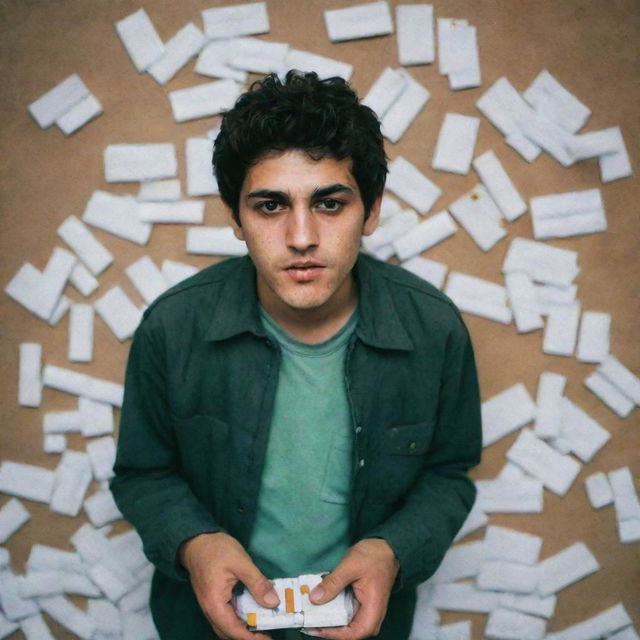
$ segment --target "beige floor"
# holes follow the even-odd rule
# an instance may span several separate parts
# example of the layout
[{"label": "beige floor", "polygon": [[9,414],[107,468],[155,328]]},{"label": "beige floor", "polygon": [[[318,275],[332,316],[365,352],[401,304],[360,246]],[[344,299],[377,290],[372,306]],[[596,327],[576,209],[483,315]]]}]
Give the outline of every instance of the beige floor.
[{"label": "beige floor", "polygon": [[[58,240],[55,229],[70,214],[80,215],[93,190],[103,188],[123,194],[134,191],[130,185],[105,185],[101,152],[109,142],[176,142],[182,167],[184,138],[204,135],[214,119],[175,125],[165,93],[202,82],[189,64],[163,89],[149,77],[137,75],[113,30],[113,23],[144,5],[165,41],[189,20],[201,25],[199,11],[223,2],[204,1],[62,0],[54,2],[0,0],[0,57],[2,61],[0,175],[2,205],[0,281],[4,287],[25,260],[41,269]],[[433,147],[445,111],[480,116],[473,103],[499,77],[506,76],[522,91],[544,67],[593,110],[587,130],[621,125],[637,176],[602,186],[609,227],[605,234],[559,240],[550,244],[579,251],[579,296],[584,309],[612,312],[612,350],[633,370],[640,373],[640,293],[638,153],[640,149],[640,6],[636,0],[518,0],[434,0],[436,16],[462,18],[477,26],[483,78],[482,88],[453,93],[434,65],[413,68],[410,72],[432,92],[430,102],[400,142],[387,148],[391,159],[402,153],[442,187],[445,193],[433,211],[441,210],[475,184],[475,174],[462,177],[430,170]],[[600,562],[603,570],[561,592],[550,630],[559,630],[621,601],[640,627],[640,546],[619,544],[612,507],[593,512],[586,499],[583,486],[586,475],[629,465],[637,478],[640,471],[640,423],[638,409],[627,420],[620,420],[584,388],[581,381],[594,369],[573,359],[542,355],[540,332],[518,337],[515,328],[466,315],[475,344],[484,400],[519,381],[534,395],[539,373],[550,370],[568,376],[567,394],[613,434],[610,442],[583,470],[569,493],[561,499],[547,492],[543,515],[493,516],[490,522],[544,536],[544,558],[582,539]],[[0,458],[55,468],[57,457],[41,453],[42,411],[73,409],[73,399],[47,389],[41,410],[19,408],[16,404],[18,343],[28,341],[42,342],[46,362],[66,367],[67,319],[54,328],[47,327],[5,296],[0,296],[2,324],[0,356],[5,372],[0,433]],[[363,95],[386,65],[397,66],[395,36],[331,45],[326,35],[321,11],[348,3],[328,0],[268,1],[272,29],[267,38],[355,64],[353,85]],[[601,186],[596,163],[586,162],[565,170],[545,154],[530,166],[508,148],[496,130],[483,117],[476,152],[494,148],[524,197]],[[105,114],[67,140],[56,128],[41,131],[27,113],[26,105],[74,71],[104,104]],[[203,266],[212,260],[184,256],[184,230],[175,226],[154,229],[149,247],[144,248],[96,231],[117,259],[103,276],[97,296],[117,282],[139,303],[122,269],[145,253],[159,261],[167,257]],[[33,519],[7,543],[14,571],[21,572],[32,543],[40,542],[68,548],[68,538],[84,520],[49,514],[45,506],[26,502]],[[509,238],[484,255],[462,230],[456,236],[428,253],[454,270],[502,283],[500,269]],[[121,381],[129,344],[119,344],[100,320],[96,321],[95,362],[72,368]],[[475,478],[491,478],[498,472],[515,435],[489,447]],[[225,214],[218,199],[207,200],[206,224],[225,224]],[[533,237],[528,214],[508,226],[509,237]],[[472,618],[475,638],[482,637],[485,616],[443,615],[443,622]],[[69,446],[83,449],[82,438],[72,437]],[[54,624],[56,638],[72,637]]]}]

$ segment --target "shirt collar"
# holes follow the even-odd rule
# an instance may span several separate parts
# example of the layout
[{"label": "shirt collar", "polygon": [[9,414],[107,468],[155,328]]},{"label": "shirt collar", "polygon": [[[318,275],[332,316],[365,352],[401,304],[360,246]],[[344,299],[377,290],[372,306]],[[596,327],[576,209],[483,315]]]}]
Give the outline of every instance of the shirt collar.
[{"label": "shirt collar", "polygon": [[[373,258],[360,254],[354,268],[354,273],[359,287],[359,321],[356,330],[357,337],[363,342],[375,348],[409,351],[413,349],[413,344],[399,316],[386,278],[374,275],[377,268]],[[255,268],[249,256],[239,259],[235,270],[231,272],[224,285],[206,334],[206,340],[221,341],[248,332],[260,337],[267,337],[260,318],[256,286],[256,275]]]}]

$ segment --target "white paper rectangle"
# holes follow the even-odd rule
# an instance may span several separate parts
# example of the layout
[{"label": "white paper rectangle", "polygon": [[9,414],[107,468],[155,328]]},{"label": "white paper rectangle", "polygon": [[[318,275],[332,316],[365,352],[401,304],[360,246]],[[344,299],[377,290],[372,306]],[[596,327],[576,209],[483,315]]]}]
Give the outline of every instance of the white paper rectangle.
[{"label": "white paper rectangle", "polygon": [[174,118],[176,122],[180,123],[195,119],[216,115],[232,108],[241,91],[241,85],[232,80],[225,79],[198,85],[189,88],[173,91],[168,94]]},{"label": "white paper rectangle", "polygon": [[84,505],[84,509],[89,519],[93,526],[99,528],[115,521],[123,517],[117,507],[110,491],[100,491],[85,500]]},{"label": "white paper rectangle", "polygon": [[490,612],[484,634],[486,638],[493,640],[541,640],[545,637],[546,625],[545,621],[537,617],[519,612],[513,611],[504,608],[500,608]]},{"label": "white paper rectangle", "polygon": [[432,163],[432,169],[446,171],[458,174],[465,175],[469,172],[477,137],[480,122],[479,118],[453,113],[446,113],[439,134]]},{"label": "white paper rectangle", "polygon": [[196,274],[199,270],[197,267],[187,264],[166,259],[162,262],[161,269],[162,273],[165,278],[172,286],[191,276]]},{"label": "white paper rectangle", "polygon": [[529,274],[532,279],[537,282],[562,287],[567,287],[571,284],[579,272],[577,264],[577,252],[551,246],[542,242],[538,242],[524,238],[514,238],[509,247],[503,265],[503,273],[515,271],[523,271]]},{"label": "white paper rectangle", "polygon": [[181,193],[180,180],[176,178],[172,179],[155,180],[141,183],[136,199],[140,202],[173,202],[181,199]]},{"label": "white paper rectangle", "polygon": [[401,156],[397,156],[389,165],[389,171],[385,187],[424,216],[431,208],[442,192],[439,188],[411,163]]},{"label": "white paper rectangle", "polygon": [[580,306],[578,302],[570,306],[550,306],[548,309],[548,316],[543,339],[543,352],[551,355],[570,356],[575,352],[580,315]]},{"label": "white paper rectangle", "polygon": [[90,271],[94,275],[99,275],[113,262],[114,258],[112,254],[97,240],[92,232],[75,216],[69,216],[57,229],[58,234],[78,256],[82,262]]},{"label": "white paper rectangle", "polygon": [[508,305],[506,288],[488,281],[461,273],[451,272],[448,278],[445,292],[462,311],[484,317],[505,324],[510,324],[512,319],[511,309]]},{"label": "white paper rectangle", "polygon": [[482,403],[483,442],[483,446],[489,446],[503,437],[530,422],[535,418],[536,406],[523,383],[518,383]]},{"label": "white paper rectangle", "polygon": [[70,135],[95,118],[100,115],[103,111],[102,105],[93,94],[89,94],[73,106],[56,120],[57,126],[62,130],[65,135]]},{"label": "white paper rectangle", "polygon": [[561,428],[560,435],[571,447],[571,451],[584,462],[590,462],[595,455],[606,443],[611,438],[611,434],[579,407],[565,397],[561,404]]},{"label": "white paper rectangle", "polygon": [[95,309],[103,320],[112,331],[118,340],[122,342],[132,336],[139,324],[142,318],[142,311],[135,305],[121,288],[116,285],[110,289],[100,298],[94,302]]},{"label": "white paper rectangle", "polygon": [[373,84],[361,102],[364,105],[372,109],[380,120],[392,105],[400,96],[406,88],[408,81],[406,76],[398,71],[387,66]]},{"label": "white paper rectangle", "polygon": [[396,254],[400,260],[406,260],[438,244],[452,235],[457,231],[457,226],[447,211],[442,211],[431,216],[402,235],[397,237],[393,241],[393,247]]},{"label": "white paper rectangle", "polygon": [[56,513],[73,517],[77,516],[92,478],[89,458],[86,453],[68,450],[63,455],[55,473],[56,477],[50,503],[51,510]]},{"label": "white paper rectangle", "polygon": [[110,436],[96,439],[89,442],[86,447],[94,477],[97,481],[108,480],[113,477],[113,466],[115,461],[116,451],[115,440]]},{"label": "white paper rectangle", "polygon": [[187,194],[190,196],[200,196],[215,195],[219,193],[218,187],[212,164],[212,158],[214,141],[208,138],[187,138],[186,143],[185,151],[187,166]]},{"label": "white paper rectangle", "polygon": [[151,304],[154,300],[168,289],[168,283],[160,270],[149,256],[144,256],[125,268],[125,272],[143,299],[147,304]]},{"label": "white paper rectangle", "polygon": [[609,354],[610,344],[610,338],[611,314],[602,312],[585,311],[582,315],[578,340],[577,355],[577,359],[582,362],[599,363]]},{"label": "white paper rectangle", "polygon": [[613,492],[607,476],[602,471],[589,475],[585,480],[585,487],[590,504],[594,509],[598,509],[613,503]]},{"label": "white paper rectangle", "polygon": [[31,516],[28,510],[22,504],[19,500],[13,498],[0,509],[0,544],[4,544],[9,538],[29,520]]},{"label": "white paper rectangle", "polygon": [[531,199],[530,204],[534,235],[536,239],[541,240],[602,232],[608,228],[600,190],[596,189],[535,197]]},{"label": "white paper rectangle", "polygon": [[537,584],[537,573],[535,567],[519,563],[515,563],[503,561],[486,560],[482,565],[476,581],[477,585],[480,589],[494,591],[499,591],[523,594],[530,594],[534,592]]},{"label": "white paper rectangle", "polygon": [[398,58],[399,64],[404,66],[429,64],[433,62],[435,58],[434,29],[433,18],[433,4],[401,4],[396,6],[396,17]]},{"label": "white paper rectangle", "polygon": [[3,613],[11,620],[17,620],[37,614],[38,610],[37,604],[33,601],[22,597],[19,590],[19,578],[12,573],[8,568],[0,573],[0,603]]},{"label": "white paper rectangle", "polygon": [[116,406],[122,406],[123,385],[108,381],[53,365],[45,365],[43,372],[43,385],[75,395],[88,397],[97,401],[104,402]]},{"label": "white paper rectangle", "polygon": [[630,626],[633,622],[622,604],[617,604],[612,607],[596,615],[581,622],[566,628],[559,632],[547,634],[546,640],[591,640],[605,636],[625,627]]},{"label": "white paper rectangle", "polygon": [[329,38],[332,42],[336,42],[392,34],[393,28],[391,14],[388,2],[383,1],[355,5],[335,10],[325,10],[324,15],[325,24]]},{"label": "white paper rectangle", "polygon": [[398,73],[403,74],[407,81],[406,87],[402,93],[386,112],[381,122],[381,133],[392,143],[397,143],[424,107],[429,99],[430,95],[429,91],[412,77],[408,72],[403,69],[398,69]]},{"label": "white paper rectangle", "polygon": [[239,256],[247,254],[246,244],[242,241],[235,237],[232,227],[195,227],[187,229],[186,244],[186,251],[191,254],[208,255]]},{"label": "white paper rectangle", "polygon": [[110,182],[131,182],[172,178],[177,176],[177,157],[174,143],[152,143],[150,144],[112,144],[107,146],[104,151],[104,165],[105,181]]},{"label": "white paper rectangle", "polygon": [[494,560],[513,563],[519,563],[531,566],[537,564],[542,544],[542,538],[531,534],[493,525],[487,528],[484,541],[484,555],[486,560]]},{"label": "white paper rectangle", "polygon": [[441,289],[445,280],[448,268],[446,265],[418,256],[416,256],[400,264],[404,268],[430,283],[437,288]]},{"label": "white paper rectangle", "polygon": [[605,377],[609,381],[636,404],[640,406],[640,378],[633,373],[614,356],[610,354],[605,358],[597,369],[598,373]]},{"label": "white paper rectangle", "polygon": [[497,608],[500,594],[477,589],[473,584],[467,583],[453,583],[449,584],[437,584],[434,589],[433,596],[430,605],[439,610],[468,612],[477,613],[489,613]]},{"label": "white paper rectangle", "polygon": [[164,50],[160,56],[148,67],[148,72],[159,84],[164,85],[193,57],[197,54],[204,45],[206,40],[203,33],[192,23],[188,23],[173,36],[165,45]]},{"label": "white paper rectangle", "polygon": [[584,543],[577,542],[558,553],[540,562],[538,566],[539,579],[537,590],[543,596],[554,594],[577,581],[599,570],[600,567],[596,559]]},{"label": "white paper rectangle", "polygon": [[42,399],[42,384],[41,380],[42,358],[42,345],[37,343],[21,343],[19,349],[19,369],[18,392],[18,402],[21,406],[30,407],[39,407]]},{"label": "white paper rectangle", "polygon": [[635,406],[634,402],[624,394],[606,378],[597,372],[592,372],[584,381],[585,386],[597,396],[613,411],[621,418],[626,418],[633,410]]},{"label": "white paper rectangle", "polygon": [[405,209],[387,219],[375,229],[373,233],[362,238],[362,246],[368,252],[380,258],[379,254],[389,249],[388,258],[393,254],[393,242],[417,227],[418,223],[418,215],[411,209]]},{"label": "white paper rectangle", "polygon": [[255,35],[269,32],[269,23],[266,2],[254,2],[233,5],[227,7],[213,8],[202,11],[202,16],[205,35],[210,39],[230,38],[240,36]]},{"label": "white paper rectangle", "polygon": [[69,277],[69,282],[85,297],[90,295],[99,287],[99,282],[82,263],[77,262]]},{"label": "white paper rectangle", "polygon": [[37,615],[26,618],[20,621],[20,629],[24,635],[26,640],[55,640],[55,639],[41,614],[37,614]]},{"label": "white paper rectangle", "polygon": [[472,191],[459,198],[449,206],[449,210],[458,223],[466,230],[481,250],[488,251],[500,240],[506,236],[506,232],[501,226],[500,222],[502,218],[492,198],[483,186],[478,184]]},{"label": "white paper rectangle", "polygon": [[43,434],[43,451],[46,453],[57,454],[61,454],[67,449],[67,443],[66,436],[63,434]]},{"label": "white paper rectangle", "polygon": [[85,397],[80,397],[78,401],[78,407],[81,418],[81,428],[83,436],[88,437],[101,436],[113,433],[114,427],[114,423],[113,410],[111,405],[107,403],[98,401]]},{"label": "white paper rectangle", "polygon": [[461,579],[475,577],[478,573],[484,558],[484,544],[481,540],[469,543],[453,546],[446,553],[440,566],[430,579],[435,583],[450,583]]},{"label": "white paper rectangle", "polygon": [[83,640],[91,640],[96,629],[96,625],[89,615],[73,604],[63,596],[55,596],[48,598],[42,598],[38,599],[38,604],[43,611],[65,628],[69,630]]},{"label": "white paper rectangle", "polygon": [[146,71],[151,64],[162,54],[164,47],[148,15],[144,9],[140,9],[114,24],[115,28],[125,48],[138,72]]},{"label": "white paper rectangle", "polygon": [[564,390],[566,383],[566,377],[561,375],[548,372],[543,372],[539,378],[537,394],[537,406],[534,430],[536,435],[541,438],[553,438],[558,436],[560,432],[561,420],[561,409]]},{"label": "white paper rectangle", "polygon": [[505,275],[505,284],[508,292],[510,304],[512,309],[516,326],[519,333],[525,333],[540,329],[544,326],[534,284],[529,275],[524,272],[510,272]]},{"label": "white paper rectangle", "polygon": [[590,115],[590,110],[565,88],[548,71],[544,68],[524,93],[524,98],[533,108],[572,133],[577,132],[587,121]]},{"label": "white paper rectangle", "polygon": [[40,127],[45,128],[49,127],[61,116],[84,98],[90,93],[87,87],[77,74],[74,73],[39,98],[28,106],[29,111]]},{"label": "white paper rectangle", "polygon": [[43,503],[48,503],[52,494],[55,477],[55,472],[37,466],[4,460],[0,465],[0,492],[16,497]]},{"label": "white paper rectangle", "polygon": [[599,163],[602,182],[607,183],[622,178],[631,176],[633,172],[631,164],[622,134],[619,128],[615,128],[618,130],[613,134],[617,139],[618,152],[604,155],[599,158]]},{"label": "white paper rectangle", "polygon": [[44,414],[42,425],[44,434],[59,434],[73,432],[80,432],[82,427],[82,416],[79,411],[61,411],[59,412],[48,412]]},{"label": "white paper rectangle", "polygon": [[613,494],[617,520],[621,521],[628,520],[636,520],[640,519],[640,501],[635,487],[634,480],[629,467],[623,467],[614,471],[608,473],[608,477]]},{"label": "white paper rectangle", "polygon": [[151,224],[143,222],[138,219],[136,211],[137,203],[134,197],[128,196],[117,196],[97,189],[92,195],[85,209],[82,220],[93,226],[143,246],[148,242],[152,228]]},{"label": "white paper rectangle", "polygon": [[543,598],[536,595],[525,595],[503,594],[500,599],[500,606],[504,608],[534,615],[548,619],[552,618],[554,613],[557,599],[554,595]]},{"label": "white paper rectangle", "polygon": [[478,490],[478,496],[477,501],[480,508],[487,513],[542,513],[544,498],[543,486],[541,481],[528,477],[517,480],[508,480],[498,479],[491,481],[476,481],[476,486]]},{"label": "white paper rectangle", "polygon": [[201,224],[204,219],[205,202],[194,200],[184,200],[175,202],[149,202],[139,203],[137,209],[137,213],[140,220],[151,223],[192,224]]},{"label": "white paper rectangle", "polygon": [[560,496],[565,495],[578,474],[581,466],[576,460],[567,455],[562,455],[536,436],[530,429],[522,429],[516,441],[507,452],[507,459],[515,464],[531,475],[539,480],[550,490]]},{"label": "white paper rectangle", "polygon": [[92,306],[87,304],[73,304],[70,311],[69,332],[68,359],[73,362],[90,362],[93,358],[93,344],[94,310]]},{"label": "white paper rectangle", "polygon": [[493,151],[489,150],[473,160],[473,166],[485,186],[506,220],[513,221],[526,212],[527,208],[526,202],[522,198],[502,165]]}]

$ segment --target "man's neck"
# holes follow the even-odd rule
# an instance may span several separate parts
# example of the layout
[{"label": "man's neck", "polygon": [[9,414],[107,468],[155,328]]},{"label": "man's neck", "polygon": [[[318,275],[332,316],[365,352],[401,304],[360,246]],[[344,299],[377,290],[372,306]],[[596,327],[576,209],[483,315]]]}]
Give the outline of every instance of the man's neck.
[{"label": "man's neck", "polygon": [[260,301],[268,315],[287,333],[301,342],[309,344],[318,344],[326,341],[340,331],[348,322],[356,308],[358,296],[356,284],[352,276],[348,285],[341,294],[321,307],[309,309],[301,309],[293,308],[283,303],[279,304],[266,296],[261,296],[259,291]]}]

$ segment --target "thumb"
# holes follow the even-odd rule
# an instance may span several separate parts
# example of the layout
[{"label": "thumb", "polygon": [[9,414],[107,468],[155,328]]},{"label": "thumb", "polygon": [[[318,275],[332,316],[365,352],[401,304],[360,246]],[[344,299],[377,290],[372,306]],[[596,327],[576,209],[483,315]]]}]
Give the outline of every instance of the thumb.
[{"label": "thumb", "polygon": [[350,584],[351,580],[346,572],[340,570],[339,566],[331,572],[325,575],[322,580],[310,593],[310,599],[313,604],[324,604],[335,598],[338,594]]},{"label": "thumb", "polygon": [[242,582],[249,591],[258,604],[264,607],[273,608],[279,604],[280,600],[272,583],[254,566],[252,570],[247,571],[245,575],[241,577]]}]

